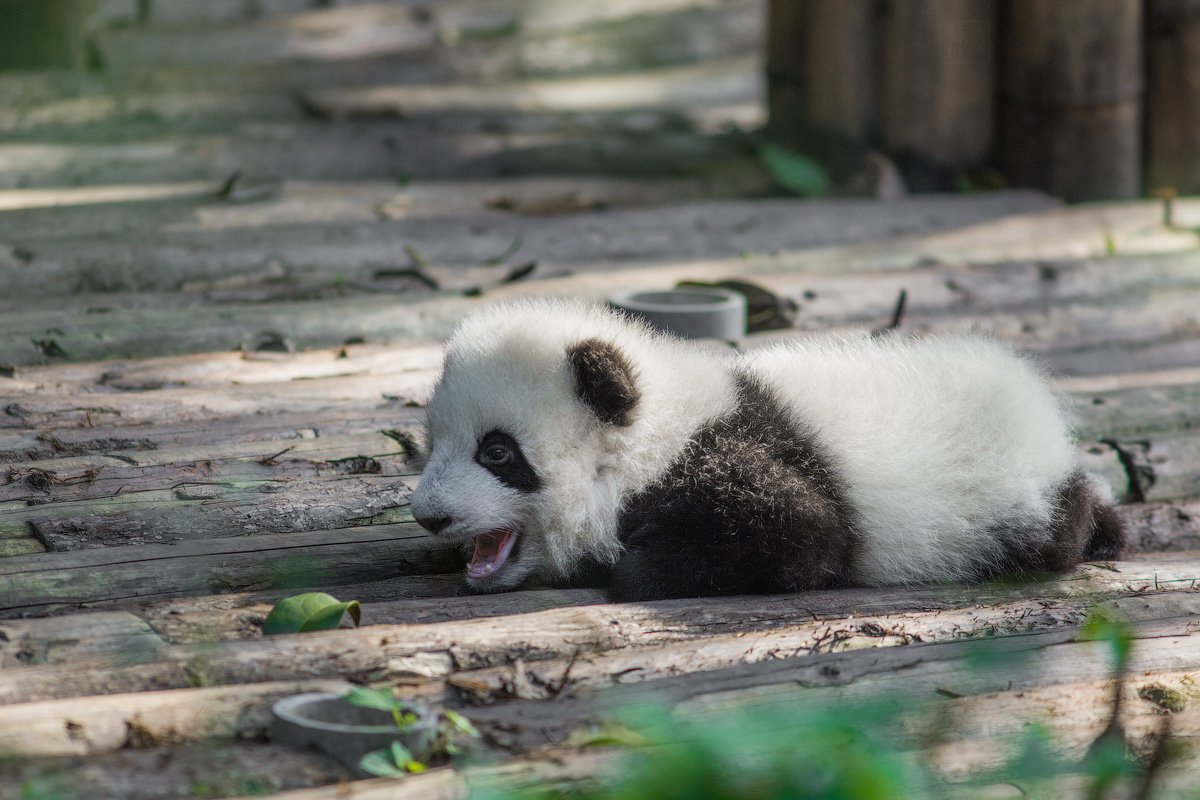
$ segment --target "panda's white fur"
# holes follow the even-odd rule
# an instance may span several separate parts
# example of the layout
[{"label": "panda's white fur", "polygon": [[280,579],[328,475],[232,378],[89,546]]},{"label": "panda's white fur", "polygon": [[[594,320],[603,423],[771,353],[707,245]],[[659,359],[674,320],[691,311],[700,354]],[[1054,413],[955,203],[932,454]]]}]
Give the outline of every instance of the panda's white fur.
[{"label": "panda's white fur", "polygon": [[[411,505],[417,520],[442,520],[439,534],[462,542],[468,553],[479,537],[514,535],[493,574],[467,574],[474,589],[496,590],[534,581],[563,582],[585,565],[619,563],[625,551],[621,519],[629,499],[661,479],[685,455],[694,456],[696,433],[737,413],[746,379],[761,384],[822,459],[810,471],[833,482],[852,522],[848,583],[878,585],[965,580],[1001,568],[1014,549],[1045,547],[1061,512],[1058,495],[1076,472],[1075,450],[1064,411],[1035,367],[1002,345],[984,338],[952,337],[927,339],[815,336],[742,355],[719,346],[693,343],[662,335],[609,309],[571,301],[527,300],[488,307],[467,317],[449,339],[444,370],[428,406],[429,460]],[[600,417],[584,398],[567,353],[574,345],[599,341],[619,352],[636,385],[636,407],[621,425]],[[537,479],[537,490],[513,488],[480,464],[480,438],[497,429],[511,436]]]}]

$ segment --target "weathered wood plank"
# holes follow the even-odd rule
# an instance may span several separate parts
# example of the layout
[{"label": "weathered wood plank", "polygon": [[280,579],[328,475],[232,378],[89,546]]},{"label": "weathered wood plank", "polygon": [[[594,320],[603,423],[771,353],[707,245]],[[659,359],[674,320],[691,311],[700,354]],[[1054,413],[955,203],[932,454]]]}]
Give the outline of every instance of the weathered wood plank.
[{"label": "weathered wood plank", "polygon": [[590,782],[600,775],[616,769],[620,762],[619,754],[602,750],[579,751],[573,748],[544,748],[539,752],[495,764],[475,766],[464,773],[450,767],[438,768],[425,773],[399,778],[381,778],[341,783],[335,786],[324,786],[273,795],[279,800],[464,800],[478,794],[480,788],[494,785],[535,791],[549,784],[557,786]]},{"label": "weathered wood plank", "polygon": [[6,794],[18,797],[22,789],[30,797],[87,797],[98,800],[147,800],[151,798],[224,797],[247,793],[261,797],[263,792],[287,791],[324,786],[335,786],[352,778],[348,771],[331,757],[317,751],[301,751],[259,741],[230,739],[210,739],[192,743],[163,743],[141,749],[119,749],[87,755],[6,758],[0,768]]},{"label": "weathered wood plank", "polygon": [[[163,488],[188,483],[203,484],[231,480],[276,480],[292,477],[309,477],[316,474],[414,474],[404,460],[411,456],[396,439],[376,430],[365,433],[268,441],[219,442],[200,446],[159,448],[153,442],[133,443],[110,452],[125,451],[129,454],[116,459],[101,448],[91,452],[79,447],[82,454],[6,466],[5,500],[73,499],[118,496],[121,484],[129,491]],[[375,466],[357,462],[375,458]]]},{"label": "weathered wood plank", "polygon": [[727,61],[671,68],[650,73],[500,84],[485,87],[462,84],[451,86],[392,86],[313,90],[303,96],[307,105],[319,113],[336,118],[393,114],[411,118],[469,113],[527,113],[601,111],[633,108],[686,109],[695,106],[764,102],[760,60],[757,56]]},{"label": "weathered wood plank", "polygon": [[[514,120],[514,126],[529,130],[498,133],[477,120],[449,129],[429,120],[380,120],[355,122],[352,129],[319,121],[279,122],[231,137],[227,126],[219,131],[200,131],[192,135],[101,144],[47,141],[33,133],[30,140],[0,143],[0,188],[53,187],[84,184],[147,183],[226,180],[235,171],[258,175],[282,175],[294,180],[369,180],[388,175],[438,179],[481,178],[520,174],[574,174],[676,177],[745,163],[744,135],[699,133],[679,124],[678,114],[657,115],[649,131],[637,127],[647,121],[642,111],[637,121],[620,112]],[[704,112],[706,126],[715,127],[735,116],[723,108]]]},{"label": "weathered wood plank", "polygon": [[868,614],[789,625],[752,633],[745,631],[705,637],[691,642],[614,649],[580,658],[560,658],[530,662],[519,659],[508,665],[456,671],[448,658],[441,665],[427,658],[409,667],[408,659],[391,659],[388,672],[403,680],[406,668],[416,675],[445,678],[473,703],[488,704],[509,699],[549,700],[568,688],[571,695],[591,694],[618,685],[627,685],[774,659],[923,643],[978,639],[1052,630],[1080,625],[1096,606],[1125,619],[1137,620],[1179,616],[1200,611],[1200,602],[1181,592],[1177,595],[1125,596],[1103,602],[1033,598],[988,606],[872,615]]},{"label": "weathered wood plank", "polygon": [[[495,738],[516,752],[563,740],[571,731],[606,717],[614,707],[631,702],[652,702],[691,715],[718,713],[732,705],[800,708],[824,700],[842,702],[882,697],[909,698],[914,704],[933,700],[938,689],[963,696],[1101,680],[1110,677],[1112,666],[1107,643],[1081,641],[1078,629],[1066,630],[1004,637],[983,643],[971,641],[924,644],[763,661],[714,671],[687,674],[628,687],[614,687],[597,698],[586,697],[561,699],[553,703],[523,701],[500,704],[475,710],[471,719]],[[1194,670],[1200,662],[1200,635],[1185,633],[1191,617],[1147,622],[1139,627],[1130,667],[1132,675]],[[969,654],[989,653],[993,658],[967,661]],[[1020,656],[1020,669],[1013,668],[1014,656]]]},{"label": "weathered wood plank", "polygon": [[[333,595],[360,600],[365,624],[389,624],[422,625],[472,619],[495,618],[556,608],[605,604],[608,598],[600,589],[536,589],[489,595],[471,595],[461,574],[429,577],[429,591],[413,586],[414,578],[331,588]],[[275,600],[287,594],[286,589],[273,592],[261,592],[227,600],[219,597],[158,602],[128,608],[172,644],[191,644],[209,641],[254,638],[261,635],[262,625]],[[420,599],[392,599],[399,596]]]},{"label": "weathered wood plank", "polygon": [[52,551],[68,551],[108,545],[159,543],[230,536],[325,529],[411,520],[406,509],[417,467],[411,461],[416,452],[414,435],[401,429],[386,435],[380,432],[283,440],[229,442],[193,447],[158,448],[154,441],[83,439],[72,452],[88,452],[80,445],[123,443],[124,449],[71,456],[72,448],[49,434],[40,434],[62,449],[62,458],[8,465],[0,492],[0,537],[35,536]]},{"label": "weathered wood plank", "polygon": [[[0,464],[50,460],[90,453],[125,453],[128,449],[136,460],[136,453],[147,450],[177,447],[212,447],[221,442],[231,443],[277,441],[282,449],[296,439],[357,435],[384,430],[413,430],[421,424],[417,414],[395,401],[383,403],[381,408],[369,408],[376,403],[362,403],[363,408],[315,408],[309,412],[268,413],[269,402],[256,414],[223,414],[219,408],[199,408],[194,420],[170,421],[180,409],[167,402],[156,407],[150,403],[122,405],[123,415],[98,413],[93,407],[93,425],[86,426],[86,412],[79,408],[63,408],[61,403],[47,406],[22,397],[23,421],[32,427],[0,428]],[[117,424],[103,424],[100,420],[111,420]]]},{"label": "weathered wood plank", "polygon": [[124,602],[198,594],[244,591],[282,586],[297,587],[376,580],[403,574],[442,573],[461,568],[462,556],[456,549],[430,540],[415,524],[391,524],[337,531],[284,534],[181,542],[174,545],[144,545],[16,557],[0,560],[0,615],[11,617],[100,602]]},{"label": "weathered wood plank", "polygon": [[[721,598],[559,608],[507,617],[503,627],[490,618],[424,625],[371,624],[358,629],[169,647],[159,661],[134,666],[82,671],[64,667],[21,668],[0,672],[0,702],[10,703],[63,697],[65,692],[85,695],[192,686],[200,675],[210,684],[326,677],[359,680],[386,675],[394,660],[402,672],[411,665],[403,660],[421,654],[459,670],[503,665],[519,659],[527,662],[694,641],[706,637],[778,630],[791,625],[808,625],[823,614],[831,618],[969,607],[1028,599],[1077,598],[1080,610],[1093,602],[1097,595],[1160,592],[1144,599],[1156,608],[1177,609],[1172,590],[1187,589],[1200,579],[1200,561],[1157,561],[1086,565],[1064,579],[1010,587],[1000,586],[899,590],[846,590],[763,597]],[[78,558],[87,554],[68,554],[57,558]],[[20,558],[0,563],[2,570]]]},{"label": "weathered wood plank", "polygon": [[[10,235],[21,247],[12,257],[7,296],[11,299],[55,293],[186,290],[219,298],[284,299],[368,289],[381,291],[422,288],[410,279],[407,284],[387,274],[415,266],[405,249],[414,248],[429,265],[425,271],[446,288],[497,287],[515,264],[537,262],[536,276],[611,269],[614,262],[655,262],[734,257],[744,253],[769,253],[906,235],[920,235],[1052,203],[1042,195],[1019,194],[966,200],[948,196],[909,199],[886,204],[870,200],[732,199],[688,204],[681,201],[651,208],[598,210],[586,200],[586,185],[559,196],[563,204],[584,203],[579,213],[532,217],[497,213],[390,219],[347,222],[296,221],[286,224],[209,227],[183,221],[165,230],[127,231],[115,241],[68,237],[57,231],[43,239],[15,231]],[[201,220],[239,215],[246,223],[255,219],[241,208],[215,206],[196,211]],[[504,265],[470,269],[512,252]],[[737,272],[753,269],[754,261],[742,261]],[[521,202],[503,193],[495,202]],[[402,207],[404,200],[397,199],[384,209]]]},{"label": "weathered wood plank", "polygon": [[[1095,374],[1123,370],[1194,365],[1195,257],[1188,255],[1111,259],[1079,265],[1029,265],[952,270],[893,273],[878,283],[899,284],[887,299],[878,287],[850,306],[836,298],[853,296],[863,277],[770,278],[764,272],[796,268],[833,269],[839,264],[822,261],[830,251],[808,251],[802,264],[765,260],[705,263],[535,281],[491,290],[484,299],[443,297],[419,300],[411,296],[328,299],[320,303],[266,303],[257,305],[189,308],[190,326],[180,331],[172,302],[153,309],[114,309],[110,312],[66,319],[60,310],[7,313],[0,328],[0,357],[16,364],[43,361],[51,351],[56,358],[81,359],[142,353],[233,349],[259,339],[265,330],[275,331],[301,346],[327,346],[355,336],[374,341],[428,341],[444,336],[461,315],[483,302],[531,293],[601,298],[616,285],[660,286],[679,280],[720,280],[735,274],[800,296],[802,325],[826,327],[861,320],[872,327],[888,320],[900,287],[908,290],[915,308],[906,316],[908,331],[943,331],[975,326],[1031,347],[1055,367],[1070,372]],[[409,312],[396,314],[398,302]],[[40,350],[30,339],[44,342]]]},{"label": "weathered wood plank", "polygon": [[114,67],[142,64],[206,64],[215,60],[230,64],[248,64],[290,59],[337,60],[374,57],[412,51],[431,46],[436,42],[436,29],[415,19],[414,10],[402,4],[373,4],[351,7],[321,9],[284,17],[269,17],[234,27],[207,29],[200,27],[150,29],[118,29],[104,33],[99,45]]},{"label": "weathered wood plank", "polygon": [[[441,362],[442,346],[421,347],[354,345],[336,349],[292,354],[276,353],[247,354],[213,353],[193,356],[19,368],[16,380],[0,381],[0,402],[8,409],[0,418],[0,462],[48,459],[86,452],[292,438],[309,435],[337,435],[420,425],[420,413],[391,401],[378,408],[380,395],[360,393],[340,379],[352,375],[378,376],[381,387],[407,390],[418,398],[428,392]],[[1184,368],[1170,371],[1059,379],[1055,387],[1070,396],[1082,439],[1137,435],[1145,431],[1184,430],[1196,427],[1200,414],[1195,398],[1200,381],[1200,368]],[[275,388],[262,383],[312,378],[300,388],[316,402],[301,411],[277,409]],[[258,406],[249,415],[227,407],[230,401],[217,392],[196,392],[196,388],[255,383]],[[103,405],[80,405],[80,392],[94,396],[101,387],[121,390],[103,398]],[[295,388],[288,386],[282,403],[295,405]],[[397,387],[385,375],[405,373],[404,385]],[[334,402],[356,399],[356,406],[330,407]],[[190,398],[200,398],[185,409],[181,404]],[[123,428],[138,426],[136,438]],[[337,379],[337,385],[320,383],[326,378]],[[172,394],[171,386],[189,390]]]},{"label": "weathered wood plank", "polygon": [[[53,189],[13,189],[0,191],[0,211],[10,212],[22,209],[49,207],[58,208],[85,205],[101,204],[106,205],[182,199],[195,199],[214,196],[220,189],[220,184],[195,182],[157,185],[128,185],[76,187]],[[17,230],[12,224],[13,215],[6,214],[0,222],[0,229],[8,236]]]},{"label": "weathered wood plank", "polygon": [[136,663],[151,660],[163,644],[162,639],[141,619],[127,612],[113,611],[79,614],[63,617],[34,620],[10,620],[0,622],[0,669],[41,664],[94,663],[99,659],[111,662]]},{"label": "weathered wood plank", "polygon": [[318,691],[346,693],[352,686],[340,680],[256,683],[237,686],[188,689],[11,705],[0,708],[0,751],[30,757],[84,755],[127,748],[136,749],[216,738],[262,740],[270,723],[269,705],[275,700],[293,694]]},{"label": "weathered wood plank", "polygon": [[[286,181],[279,183],[238,181],[233,192],[247,194],[260,190],[263,196],[251,202],[213,202],[222,187],[219,183],[169,184],[141,186],[73,187],[0,191],[0,210],[12,211],[0,216],[0,239],[26,241],[47,238],[116,236],[151,231],[205,231],[339,223],[374,223],[384,220],[421,219],[451,216],[485,218],[494,215],[552,216],[594,210],[722,200],[763,194],[772,187],[766,171],[748,162],[745,170],[723,172],[720,176],[667,178],[655,180],[597,176],[535,177],[443,182],[416,180],[398,186],[396,181],[320,182]],[[205,199],[209,202],[143,202],[166,197]],[[120,202],[139,202],[136,214]],[[1032,203],[1037,193],[1020,193]]]},{"label": "weathered wood plank", "polygon": [[1195,429],[1200,426],[1200,380],[1200,370],[1190,368],[1176,371],[1175,375],[1160,374],[1160,381],[1176,377],[1189,382],[1113,389],[1104,389],[1099,382],[1090,390],[1084,385],[1075,385],[1072,379],[1059,382],[1058,388],[1071,391],[1069,396],[1077,422],[1077,435],[1085,439],[1134,437],[1152,432]]}]

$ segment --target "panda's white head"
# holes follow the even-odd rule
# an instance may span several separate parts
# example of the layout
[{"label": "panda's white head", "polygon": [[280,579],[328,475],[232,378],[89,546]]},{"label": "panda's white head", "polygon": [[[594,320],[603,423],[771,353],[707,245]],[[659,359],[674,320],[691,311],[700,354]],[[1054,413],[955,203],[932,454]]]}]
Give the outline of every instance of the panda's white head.
[{"label": "panda's white head", "polygon": [[624,463],[630,456],[623,442],[636,431],[642,400],[636,354],[655,335],[607,309],[544,299],[490,307],[466,318],[449,340],[443,372],[429,403],[427,426],[429,459],[411,504],[415,519],[430,532],[461,542],[470,559],[465,576],[477,591],[512,588],[529,578],[565,578],[585,554],[609,562],[620,554],[615,518],[628,473]]}]

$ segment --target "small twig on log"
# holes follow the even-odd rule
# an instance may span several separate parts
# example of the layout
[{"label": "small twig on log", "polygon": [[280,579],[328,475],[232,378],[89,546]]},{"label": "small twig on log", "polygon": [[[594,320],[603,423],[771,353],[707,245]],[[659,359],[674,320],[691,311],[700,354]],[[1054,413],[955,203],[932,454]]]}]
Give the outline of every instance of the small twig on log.
[{"label": "small twig on log", "polygon": [[242,175],[240,170],[235,170],[222,184],[215,193],[214,197],[219,200],[228,199],[232,194],[235,187]]},{"label": "small twig on log", "polygon": [[501,280],[501,284],[509,284],[521,281],[527,277],[537,268],[538,262],[532,261],[528,263],[514,268]]},{"label": "small twig on log", "polygon": [[556,685],[549,687],[549,695],[550,699],[556,699],[563,691],[567,685],[571,671],[579,657],[581,650],[577,648],[573,653],[560,679]]},{"label": "small twig on log", "polygon": [[294,449],[295,449],[295,446],[291,446],[275,454],[259,459],[259,463],[265,466],[276,466],[280,463],[276,460],[281,456]]},{"label": "small twig on log", "polygon": [[871,333],[872,338],[877,338],[896,331],[901,325],[906,308],[907,290],[903,287],[899,293],[897,301],[892,318],[889,324],[880,328],[874,329]]},{"label": "small twig on log", "polygon": [[498,266],[514,256],[521,248],[523,243],[523,239],[521,235],[517,234],[507,250],[498,256],[481,261],[480,266]]}]

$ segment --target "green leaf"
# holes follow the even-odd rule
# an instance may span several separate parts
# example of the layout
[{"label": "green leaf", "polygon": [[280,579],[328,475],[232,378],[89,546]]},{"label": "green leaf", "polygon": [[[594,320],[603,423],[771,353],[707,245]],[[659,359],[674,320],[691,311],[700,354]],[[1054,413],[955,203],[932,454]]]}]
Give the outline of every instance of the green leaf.
[{"label": "green leaf", "polygon": [[479,737],[480,735],[478,731],[469,720],[457,712],[450,710],[444,710],[444,717],[453,729],[472,737]]},{"label": "green leaf", "polygon": [[815,161],[805,156],[794,153],[772,144],[766,144],[760,147],[760,158],[773,179],[781,186],[794,194],[802,196],[819,196],[828,194],[830,190],[829,180],[823,168]]},{"label": "green leaf", "polygon": [[398,741],[393,741],[391,745],[391,756],[394,764],[406,771],[413,773],[422,772],[426,770],[425,765],[415,760],[409,750]]},{"label": "green leaf", "polygon": [[356,627],[361,623],[361,607],[357,601],[340,602],[330,595],[323,593],[308,593],[287,598],[278,602],[272,610],[264,623],[264,635],[271,635],[332,629],[339,625],[344,614],[348,611]]},{"label": "green leaf", "polygon": [[394,696],[390,691],[383,689],[373,689],[361,687],[355,687],[342,699],[357,706],[393,712],[402,706],[402,701]]},{"label": "green leaf", "polygon": [[1112,651],[1115,662],[1114,671],[1119,674],[1123,671],[1128,660],[1135,636],[1132,627],[1124,621],[1107,617],[1100,613],[1094,611],[1083,624],[1081,640],[1086,641],[1107,641]]},{"label": "green leaf", "polygon": [[359,764],[360,769],[372,775],[380,777],[393,777],[405,775],[405,770],[394,763],[391,753],[386,749],[369,752],[361,758]]},{"label": "green leaf", "polygon": [[303,623],[298,632],[333,629],[338,627],[344,614],[348,612],[353,620],[355,627],[359,626],[361,619],[361,609],[358,601],[347,601],[325,606],[313,612]]}]

